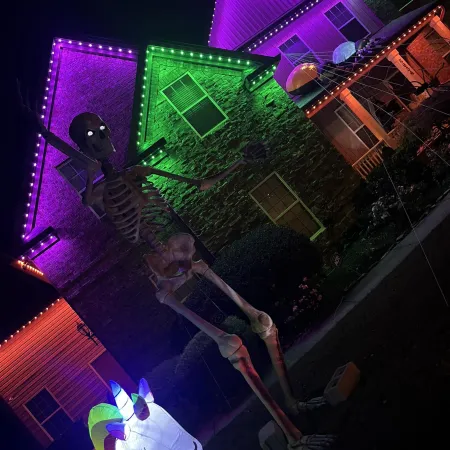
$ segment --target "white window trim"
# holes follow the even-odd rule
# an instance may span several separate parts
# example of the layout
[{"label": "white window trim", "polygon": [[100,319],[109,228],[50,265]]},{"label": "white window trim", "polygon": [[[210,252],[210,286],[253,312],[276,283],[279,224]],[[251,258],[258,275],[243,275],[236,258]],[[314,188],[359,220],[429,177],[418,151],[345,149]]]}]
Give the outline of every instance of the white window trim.
[{"label": "white window trim", "polygon": [[356,133],[366,126],[367,129],[367,126],[363,123],[355,130],[352,129],[342,117],[338,114],[338,110],[342,109],[346,107],[357,119],[359,121],[361,121],[351,110],[347,105],[343,104],[342,105],[335,109],[334,112],[339,119],[343,122],[348,129],[369,151],[373,149],[379,145],[380,141],[380,140],[370,148],[367,145]]},{"label": "white window trim", "polygon": [[284,45],[287,41],[291,39],[295,36],[308,48],[309,52],[304,55],[305,56],[309,55],[307,54],[312,54],[317,61],[322,62],[322,59],[316,55],[309,45],[296,33],[293,33],[289,38],[285,39],[283,43],[278,46],[278,50],[280,51],[280,54],[284,55],[289,62],[293,67],[296,67],[294,63],[289,58],[286,53],[281,50],[280,47]]},{"label": "white window trim", "polygon": [[[278,225],[277,221],[280,219],[296,205],[300,204],[303,208],[310,216],[313,221],[318,225],[318,230],[309,238],[312,242],[326,229],[320,221],[314,214],[303,202],[284,180],[277,172],[273,172],[270,174],[249,192],[250,197],[253,199],[258,206],[269,218],[275,225]],[[278,179],[285,187],[296,200],[274,219],[270,215],[265,209],[258,201],[253,195],[253,192],[266,182],[266,181],[273,176],[277,177]]]},{"label": "white window trim", "polygon": [[[163,96],[166,100],[183,120],[184,120],[200,139],[203,139],[219,129],[221,127],[229,120],[228,115],[220,107],[214,100],[210,94],[198,83],[194,76],[191,75],[189,71],[180,76],[162,89],[160,91]],[[199,134],[198,132],[185,116],[185,113],[191,109],[197,104],[204,100],[207,97],[221,113],[224,117],[222,121],[216,125],[206,133],[203,135]],[[168,88],[178,81],[185,77],[185,76],[189,76],[198,87],[199,87],[203,94],[203,96],[188,107],[181,111],[175,106],[164,92]]]},{"label": "white window trim", "polygon": [[[43,426],[43,424],[56,414],[60,409],[68,416],[70,420],[74,423],[74,418],[69,415],[67,411],[56,398],[52,393],[49,388],[45,387],[39,390],[39,391],[26,401],[22,405],[34,421],[38,424],[40,428],[53,443],[55,440],[47,431]],[[56,410],[49,415],[43,422],[39,422],[39,421],[31,412],[27,407],[26,403],[32,400],[39,394],[44,390],[46,390],[51,396],[59,406]]]},{"label": "white window trim", "polygon": [[[369,30],[367,30],[367,28],[354,13],[343,1],[339,1],[334,5],[326,11],[323,13],[326,18],[336,30],[340,32],[343,37],[348,41],[348,40],[342,32],[341,29],[344,27],[354,19],[356,19],[361,26],[365,29],[366,29],[367,33],[363,38],[367,37],[371,34]],[[341,3],[350,13],[353,17],[346,22],[338,28],[327,16],[326,13],[335,7],[338,3]]]},{"label": "white window trim", "polygon": [[[82,188],[79,192],[64,175],[61,171],[60,169],[71,162],[72,162],[72,158],[69,157],[56,167],[60,175],[64,180],[67,184],[68,183],[73,190],[76,191],[80,198],[81,199],[82,199],[82,195],[86,188],[86,187]],[[95,217],[100,220],[107,214],[104,210],[102,216],[99,216],[96,212],[92,207],[88,206],[88,207],[95,216]],[[102,177],[98,177],[95,181],[94,179],[94,184],[100,180],[102,180]]]}]

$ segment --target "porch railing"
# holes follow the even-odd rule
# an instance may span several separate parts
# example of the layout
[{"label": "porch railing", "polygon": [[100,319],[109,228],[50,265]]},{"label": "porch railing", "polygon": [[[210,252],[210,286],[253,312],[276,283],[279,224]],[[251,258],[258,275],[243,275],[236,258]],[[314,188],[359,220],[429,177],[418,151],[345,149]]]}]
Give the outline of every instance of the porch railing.
[{"label": "porch railing", "polygon": [[353,169],[357,171],[363,179],[367,178],[371,171],[381,164],[382,164],[383,160],[381,152],[381,142],[366,153],[358,160],[352,165]]}]

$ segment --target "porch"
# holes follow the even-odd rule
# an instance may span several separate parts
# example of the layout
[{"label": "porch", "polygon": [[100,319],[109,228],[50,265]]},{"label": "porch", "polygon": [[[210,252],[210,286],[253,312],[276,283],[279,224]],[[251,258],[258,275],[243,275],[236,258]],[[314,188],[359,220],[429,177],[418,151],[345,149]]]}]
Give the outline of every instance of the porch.
[{"label": "porch", "polygon": [[404,124],[412,111],[420,107],[423,101],[433,95],[439,95],[438,89],[450,80],[450,30],[441,20],[444,13],[443,8],[428,5],[403,16],[384,27],[372,36],[368,45],[369,55],[354,61],[322,68],[319,80],[325,91],[305,108],[307,114],[325,134],[352,167],[365,179],[375,167],[382,163],[382,147],[388,147],[394,150],[398,148],[409,128]]}]

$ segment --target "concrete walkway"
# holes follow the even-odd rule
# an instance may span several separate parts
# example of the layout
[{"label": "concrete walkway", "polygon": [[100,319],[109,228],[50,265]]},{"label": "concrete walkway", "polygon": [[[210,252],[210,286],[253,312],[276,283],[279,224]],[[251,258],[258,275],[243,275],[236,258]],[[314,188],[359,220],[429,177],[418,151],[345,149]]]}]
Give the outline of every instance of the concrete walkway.
[{"label": "concrete walkway", "polygon": [[[429,283],[437,284],[423,253],[423,248],[419,241],[423,244],[443,222],[450,218],[450,193],[439,202],[439,204],[415,227],[415,231],[410,233],[389,252],[382,259],[350,292],[344,299],[337,309],[334,315],[327,320],[322,325],[300,342],[292,347],[285,355],[287,364],[290,369],[303,364],[301,360],[319,344],[323,342],[351,311],[365,299],[386,287],[386,281],[394,272],[399,270],[408,258],[415,252],[417,258],[422,259],[423,265],[422,272],[428,271]],[[225,436],[243,429],[244,422],[253,426],[245,426],[245,434],[250,433],[254,436],[251,440],[253,449],[259,428],[265,423],[260,420],[251,421],[251,414],[257,410],[261,411],[261,406],[256,398],[252,396],[237,409],[219,421],[215,423],[214,430],[207,430],[199,437],[206,444],[208,450],[222,449]],[[273,373],[264,380],[279,400],[279,387]],[[233,450],[247,449],[246,439],[242,440],[243,446],[234,445],[241,440],[233,439]],[[445,300],[439,288],[436,288],[436,294],[445,309]],[[430,252],[436,252],[440,249],[435,246],[431,250],[424,248],[428,259],[433,259]],[[391,289],[395,290],[395,285],[391,279]],[[269,420],[268,413],[265,420]],[[315,393],[320,396],[320,391]],[[328,377],[333,374],[329,372]]]}]

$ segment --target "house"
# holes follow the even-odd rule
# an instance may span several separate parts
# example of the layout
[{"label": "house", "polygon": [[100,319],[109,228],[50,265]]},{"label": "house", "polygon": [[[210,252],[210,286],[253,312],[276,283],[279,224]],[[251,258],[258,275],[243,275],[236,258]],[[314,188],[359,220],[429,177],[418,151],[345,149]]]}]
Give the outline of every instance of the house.
[{"label": "house", "polygon": [[432,92],[421,87],[436,77],[441,85],[450,81],[450,68],[448,63],[450,30],[441,20],[444,13],[443,6],[427,5],[400,17],[371,36],[372,42],[376,42],[376,49],[369,54],[363,54],[357,63],[335,70],[336,76],[326,76],[321,84],[321,92],[302,107],[307,115],[329,138],[352,166],[364,178],[382,161],[381,147],[386,146],[396,149],[400,143],[402,136],[412,131],[403,124],[412,110],[419,108]]},{"label": "house", "polygon": [[[247,167],[233,175],[224,183],[204,193],[170,180],[155,178],[155,184],[209,249],[217,251],[256,226],[269,221],[290,227],[314,240],[321,236],[327,226],[336,236],[345,230],[351,220],[351,196],[358,181],[345,166],[341,158],[332,150],[272,77],[280,59],[235,51],[186,45],[152,43],[147,47],[145,65],[141,68],[139,90],[140,107],[136,141],[139,152],[163,138],[167,141],[164,157],[149,159],[148,163],[159,169],[198,176],[216,172],[232,161],[239,159],[241,147],[250,142],[264,142],[269,150],[269,160],[265,163]],[[336,189],[337,180],[341,186]]]},{"label": "house", "polygon": [[[0,393],[3,425],[12,424],[11,428],[20,421],[19,432],[8,435],[6,442],[11,441],[7,448],[87,449],[92,449],[86,426],[90,408],[99,402],[108,400],[110,394],[109,379],[120,379],[131,388],[136,388],[132,380],[66,301],[50,285],[41,271],[30,261],[15,260],[1,268],[6,277],[3,282],[4,292],[10,291],[11,298],[4,306],[0,326],[1,334],[0,357]],[[27,435],[31,435],[40,445],[34,445],[33,440],[25,441]],[[30,297],[30,292],[36,293]]]},{"label": "house", "polygon": [[[449,52],[448,29],[442,21],[445,9],[431,4],[407,13],[384,26],[363,1],[332,0],[265,2],[260,2],[257,11],[251,1],[217,0],[209,40],[211,46],[273,56],[280,54],[281,60],[273,77],[286,89],[288,79],[306,63],[317,68],[318,78],[313,77],[302,90],[289,92],[292,99],[319,128],[353,168],[364,178],[382,161],[381,148],[385,145],[396,148],[405,128],[400,124],[408,117],[408,112],[417,107],[427,97],[427,93],[418,96],[414,93],[424,82],[428,82],[437,74],[440,84],[449,81],[448,56]],[[335,49],[346,42],[356,43],[367,47],[356,57],[349,55],[348,61],[330,65]]]},{"label": "house", "polygon": [[[137,163],[195,177],[208,175],[241,157],[240,151],[247,142],[265,142],[271,154],[266,162],[246,167],[213,189],[203,193],[183,184],[156,177],[152,180],[182,219],[170,232],[175,232],[186,223],[208,248],[215,252],[258,225],[270,221],[291,227],[313,239],[321,239],[325,248],[334,246],[353,220],[352,194],[360,180],[321,135],[273,78],[278,58],[199,46],[152,43],[139,52],[127,47],[57,38],[52,45],[49,73],[42,106],[42,120],[51,131],[69,143],[68,128],[73,117],[84,111],[96,111],[110,127],[116,151],[112,161],[119,169]],[[123,367],[136,379],[150,371],[153,366],[181,351],[191,336],[173,312],[159,304],[141,256],[149,249],[144,245],[131,245],[120,238],[101,210],[84,207],[81,200],[86,174],[77,164],[36,136],[36,155],[31,167],[30,189],[23,221],[23,248],[19,257],[36,265]]]}]

